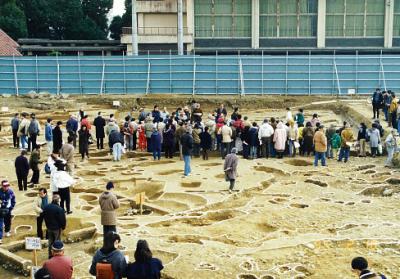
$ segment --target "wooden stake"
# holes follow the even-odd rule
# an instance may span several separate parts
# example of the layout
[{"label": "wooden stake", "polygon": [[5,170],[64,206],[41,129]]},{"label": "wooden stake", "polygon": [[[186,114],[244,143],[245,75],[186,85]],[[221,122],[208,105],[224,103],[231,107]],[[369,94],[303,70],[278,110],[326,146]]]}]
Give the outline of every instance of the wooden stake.
[{"label": "wooden stake", "polygon": [[35,248],[33,251],[33,260],[35,261],[33,261],[35,266],[38,266],[37,251]]}]

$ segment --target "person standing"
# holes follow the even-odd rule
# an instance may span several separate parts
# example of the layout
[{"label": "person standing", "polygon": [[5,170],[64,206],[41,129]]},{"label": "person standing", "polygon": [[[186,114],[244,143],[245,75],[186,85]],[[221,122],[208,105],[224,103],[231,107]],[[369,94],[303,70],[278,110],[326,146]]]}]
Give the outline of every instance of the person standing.
[{"label": "person standing", "polygon": [[168,123],[165,128],[165,130],[163,134],[163,141],[165,153],[165,157],[168,158],[173,158],[174,151],[175,145],[175,132],[173,124]]},{"label": "person standing", "polygon": [[146,240],[138,240],[136,248],[134,255],[136,262],[128,264],[127,269],[127,278],[130,279],[146,278],[147,279],[157,279],[161,278],[160,271],[164,268],[161,261],[158,259],[153,257],[152,253]]},{"label": "person standing", "polygon": [[269,158],[270,152],[269,148],[271,143],[271,138],[274,133],[274,130],[272,126],[268,123],[268,119],[266,118],[265,118],[262,125],[260,126],[258,134],[259,141],[260,141],[262,157],[267,158]]},{"label": "person standing", "polygon": [[99,203],[101,211],[101,223],[103,227],[103,237],[105,237],[108,232],[112,231],[116,233],[117,231],[116,226],[117,222],[116,220],[117,216],[115,210],[119,208],[120,204],[117,198],[112,192],[114,188],[113,182],[108,182],[106,185],[106,191],[101,194],[99,198]]},{"label": "person standing", "polygon": [[14,148],[18,148],[19,147],[19,143],[18,130],[20,122],[19,115],[19,113],[16,113],[12,119],[11,122],[11,126],[13,137],[13,146]]},{"label": "person standing", "polygon": [[91,125],[87,114],[85,114],[83,118],[82,120],[81,118],[81,127],[84,126],[86,126],[88,131],[90,132],[91,129]]},{"label": "person standing", "polygon": [[178,145],[180,156],[180,160],[183,160],[183,155],[182,144],[181,140],[183,135],[186,133],[186,129],[182,121],[179,121],[178,124],[178,128],[176,130],[175,135],[176,141]]},{"label": "person standing", "polygon": [[10,237],[11,235],[11,230],[12,210],[14,209],[16,202],[15,195],[13,191],[10,187],[9,181],[5,180],[4,179],[1,183],[0,198],[0,244],[2,243],[3,235],[3,227],[4,225],[4,230],[6,237]]},{"label": "person standing", "polygon": [[[65,161],[57,160],[54,165],[54,169],[51,174],[51,187],[52,191],[57,193],[60,197],[61,200],[60,205],[67,214],[71,214],[72,212],[70,209],[70,201],[71,201],[69,188],[75,183],[75,181],[72,176],[69,175],[65,170]],[[64,204],[66,205],[64,208]]]},{"label": "person standing", "polygon": [[357,140],[359,144],[359,157],[366,157],[366,143],[368,139],[368,137],[367,126],[364,124],[366,123],[360,123],[360,125],[358,133]]},{"label": "person standing", "polygon": [[298,142],[298,128],[296,123],[292,120],[291,120],[287,123],[289,124],[288,131],[288,142],[289,152],[289,156],[294,157],[296,156],[296,149],[295,142]]},{"label": "person standing", "polygon": [[396,97],[394,92],[392,92],[391,95],[392,100],[391,101],[389,108],[390,117],[389,122],[392,125],[388,125],[391,126],[393,128],[397,128],[397,112],[398,104],[399,100]]},{"label": "person standing", "polygon": [[232,191],[235,185],[235,181],[237,176],[237,168],[239,160],[238,156],[236,155],[237,151],[237,149],[236,148],[232,148],[231,153],[226,156],[224,163],[224,171],[226,179],[226,180],[230,182],[229,191],[229,193],[232,193]]},{"label": "person standing", "polygon": [[119,161],[121,160],[122,152],[122,148],[124,143],[123,136],[121,133],[115,130],[114,130],[110,133],[109,138],[109,148],[112,150],[113,158],[114,161]]},{"label": "person standing", "polygon": [[139,150],[143,152],[144,151],[147,149],[147,142],[145,133],[144,124],[141,122],[138,126],[138,135],[139,133],[138,146]]},{"label": "person standing", "polygon": [[193,132],[192,131],[193,140],[193,154],[196,158],[200,157],[200,145],[201,143],[200,136],[199,136],[202,131],[202,130],[197,122],[196,124],[195,122]]},{"label": "person standing", "polygon": [[302,125],[304,125],[305,118],[304,115],[304,111],[301,107],[298,112],[295,116],[295,117],[294,121],[295,120],[299,128]]},{"label": "person standing", "polygon": [[66,124],[66,129],[68,133],[69,136],[73,138],[73,144],[74,148],[76,148],[76,144],[77,134],[79,123],[76,117],[77,116],[71,115],[69,119]]},{"label": "person standing", "polygon": [[389,122],[389,113],[388,113],[392,98],[391,99],[391,94],[388,93],[390,92],[384,91],[383,92],[383,110],[385,118],[385,121]]},{"label": "person standing", "polygon": [[21,148],[23,149],[27,149],[28,147],[28,139],[27,139],[30,122],[27,118],[28,114],[24,112],[21,114],[22,118],[21,123],[20,121],[19,126],[17,134],[21,141]]},{"label": "person standing", "polygon": [[56,126],[54,127],[53,132],[53,152],[59,154],[59,152],[62,146],[63,141],[62,138],[62,133],[61,128],[62,122],[60,121],[58,121]]},{"label": "person standing", "polygon": [[[98,249],[93,257],[89,272],[90,274],[99,278],[108,278],[121,279],[126,276],[126,271],[127,265],[125,257],[123,253],[117,249],[121,241],[120,236],[116,233],[111,231],[106,234],[104,238],[104,242],[102,248]],[[107,268],[102,268],[101,264],[110,264],[111,266],[110,270]],[[108,273],[104,275],[105,277],[101,277],[101,271]],[[115,277],[106,277],[107,276],[113,276]]]},{"label": "person standing", "polygon": [[191,172],[191,168],[190,164],[193,146],[193,138],[191,134],[191,128],[189,125],[186,129],[186,133],[182,135],[181,140],[182,148],[182,152],[184,163],[184,176],[187,177]]},{"label": "person standing", "polygon": [[45,269],[49,272],[51,279],[71,279],[73,274],[73,264],[71,258],[64,255],[64,243],[60,240],[56,240],[51,247],[51,252],[52,258],[44,262],[43,267]]},{"label": "person standing", "polygon": [[74,167],[74,151],[75,149],[73,145],[73,137],[69,136],[68,135],[67,142],[67,143],[63,145],[60,151],[61,158],[63,158],[66,162],[66,171],[71,175],[73,175]]},{"label": "person standing", "polygon": [[[36,199],[34,203],[34,210],[36,214],[37,224],[37,235],[40,239],[44,239],[43,236],[43,231],[42,226],[44,218],[43,211],[45,207],[49,204],[48,194],[47,193],[47,189],[45,188],[41,188],[40,187],[38,196]],[[46,240],[47,238],[47,232],[46,234]]]},{"label": "person standing", "polygon": [[147,145],[147,152],[152,152],[151,145],[151,136],[153,132],[154,125],[150,117],[147,117],[145,123],[144,128],[146,137]]},{"label": "person standing", "polygon": [[31,115],[31,119],[28,130],[29,135],[28,142],[28,150],[30,151],[36,149],[37,143],[37,137],[40,133],[40,125],[36,118],[35,114],[32,113]]},{"label": "person standing", "polygon": [[95,118],[94,123],[93,123],[96,128],[96,135],[97,149],[104,149],[104,141],[105,133],[104,129],[106,125],[106,123],[105,119],[101,116],[101,112],[98,112],[98,116]]},{"label": "person standing", "polygon": [[225,159],[225,157],[229,152],[230,154],[230,148],[232,140],[232,133],[233,135],[232,129],[228,126],[226,122],[225,121],[222,127],[221,127],[219,131],[222,137],[221,150],[221,155],[222,159]]},{"label": "person standing", "polygon": [[81,155],[81,160],[83,161],[86,155],[87,158],[89,158],[89,139],[90,135],[88,130],[86,126],[84,125],[82,125],[80,130],[78,131],[79,137],[79,152]]},{"label": "person standing", "polygon": [[273,141],[275,143],[274,146],[276,151],[278,155],[278,158],[281,159],[283,158],[283,154],[285,150],[286,145],[287,133],[283,123],[280,120],[277,125],[277,128],[275,129]]},{"label": "person standing", "polygon": [[348,161],[350,154],[350,145],[353,140],[354,140],[354,136],[349,123],[346,123],[345,128],[341,133],[341,146],[338,161],[341,162],[343,158],[345,163]]},{"label": "person standing", "polygon": [[336,133],[335,125],[333,124],[331,124],[329,128],[328,128],[326,132],[327,144],[327,151],[326,156],[328,159],[332,159],[334,158],[333,154],[332,141],[333,138]]},{"label": "person standing", "polygon": [[52,198],[52,202],[46,206],[43,210],[43,214],[45,222],[47,228],[48,238],[48,248],[49,258],[53,257],[51,253],[51,248],[53,244],[56,240],[61,240],[61,236],[62,232],[66,227],[66,219],[64,211],[59,205],[60,201],[60,196],[56,194]]},{"label": "person standing", "polygon": [[372,126],[372,128],[368,130],[369,144],[370,144],[371,152],[371,156],[375,158],[378,153],[378,147],[381,142],[381,137],[380,132],[377,127],[377,123],[373,123]]},{"label": "person standing", "polygon": [[27,157],[26,159],[27,151],[22,149],[21,154],[21,155],[16,158],[15,163],[16,174],[18,182],[18,187],[20,191],[27,191],[27,179],[29,172],[29,163]]},{"label": "person standing", "polygon": [[153,133],[152,133],[150,142],[151,144],[151,149],[153,153],[153,159],[156,160],[156,159],[160,160],[161,156],[161,150],[162,142],[161,136],[159,132],[155,126],[153,129]]},{"label": "person standing", "polygon": [[208,160],[208,152],[211,150],[212,146],[212,138],[208,131],[209,131],[209,127],[207,126],[206,126],[203,132],[199,134],[200,140],[200,144],[202,151],[202,156],[203,160]]},{"label": "person standing", "polygon": [[392,129],[390,134],[386,137],[385,142],[385,144],[388,156],[385,162],[385,167],[389,167],[393,166],[392,160],[393,158],[394,152],[396,151],[397,147],[397,143],[396,139],[397,131],[396,129]]},{"label": "person standing", "polygon": [[53,128],[51,124],[52,120],[51,118],[48,118],[45,125],[45,138],[47,145],[47,152],[49,156],[53,151]]},{"label": "person standing", "polygon": [[40,172],[39,166],[40,160],[40,147],[38,144],[35,149],[32,152],[29,161],[30,170],[31,168],[33,173],[29,184],[32,185],[39,184]]},{"label": "person standing", "polygon": [[162,121],[162,120],[158,105],[155,105],[153,110],[151,114],[151,115],[153,119],[153,123],[163,122]]},{"label": "person standing", "polygon": [[302,132],[303,142],[303,154],[309,156],[313,150],[313,146],[314,130],[312,127],[312,126],[311,122],[307,122],[305,127]]},{"label": "person standing", "polygon": [[382,106],[383,100],[383,96],[381,92],[380,88],[377,88],[375,92],[374,92],[372,97],[373,115],[373,119],[379,119],[379,111]]},{"label": "person standing", "polygon": [[249,130],[248,135],[248,143],[250,147],[250,159],[257,159],[257,149],[259,141],[258,138],[258,130],[257,123],[253,121],[252,126]]},{"label": "person standing", "polygon": [[338,150],[341,146],[341,137],[339,133],[339,130],[336,130],[336,131],[332,138],[332,157],[333,159],[337,159]]},{"label": "person standing", "polygon": [[327,138],[325,134],[324,127],[323,125],[320,125],[319,129],[314,135],[313,141],[315,148],[315,155],[314,166],[318,167],[318,161],[321,160],[321,164],[322,166],[326,166],[326,161],[325,157],[327,150]]}]

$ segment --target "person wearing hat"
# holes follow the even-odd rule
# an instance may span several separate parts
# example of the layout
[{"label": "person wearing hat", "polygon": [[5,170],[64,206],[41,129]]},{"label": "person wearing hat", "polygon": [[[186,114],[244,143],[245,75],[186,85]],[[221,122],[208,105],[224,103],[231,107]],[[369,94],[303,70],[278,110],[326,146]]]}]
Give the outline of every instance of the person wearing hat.
[{"label": "person wearing hat", "polygon": [[2,243],[3,233],[3,225],[6,237],[12,236],[10,232],[11,230],[12,211],[15,206],[16,202],[15,195],[12,189],[10,189],[10,185],[8,181],[4,179],[1,183],[0,196],[0,244]]},{"label": "person wearing hat", "polygon": [[52,202],[43,208],[43,215],[45,222],[47,230],[48,236],[48,247],[49,259],[52,257],[51,248],[53,244],[56,240],[61,240],[62,230],[65,230],[66,226],[66,219],[64,210],[59,206],[60,202],[60,197],[58,194],[54,194],[52,198]]},{"label": "person wearing hat", "polygon": [[391,131],[391,133],[387,136],[385,140],[385,144],[388,156],[385,162],[385,167],[389,167],[393,166],[392,160],[395,152],[397,148],[397,143],[396,136],[398,135],[397,130],[393,128]]},{"label": "person wearing hat", "polygon": [[231,153],[226,156],[225,158],[224,165],[223,170],[224,168],[225,176],[226,180],[230,182],[229,191],[229,193],[232,193],[232,191],[235,185],[235,181],[237,176],[237,169],[239,158],[238,160],[237,152],[237,148],[233,147],[235,148],[232,148]]},{"label": "person wearing hat", "polygon": [[318,161],[321,160],[321,164],[322,166],[326,166],[326,160],[325,156],[327,151],[327,138],[325,134],[324,127],[323,125],[320,125],[318,130],[314,135],[313,141],[315,149],[315,155],[314,166],[318,166]]},{"label": "person wearing hat", "polygon": [[114,184],[111,181],[106,184],[106,191],[101,194],[99,198],[99,203],[101,211],[101,223],[103,227],[103,236],[105,236],[108,232],[112,231],[117,232],[116,227],[116,214],[115,210],[119,208],[120,204],[117,198],[112,192],[114,188]]},{"label": "person wearing hat", "polygon": [[61,240],[57,240],[51,245],[51,250],[52,258],[44,262],[43,268],[47,270],[50,275],[50,279],[71,279],[73,274],[73,266],[72,259],[69,257],[64,255],[64,245]]},{"label": "person wearing hat", "polygon": [[77,134],[79,124],[78,121],[74,115],[71,115],[69,119],[66,124],[66,129],[67,131],[69,136],[73,138],[73,144],[74,148],[76,148],[76,144]]},{"label": "person wearing hat", "polygon": [[16,157],[15,164],[16,174],[18,182],[18,187],[20,191],[26,191],[27,189],[27,179],[29,172],[30,167],[29,166],[29,162],[27,158],[26,159],[27,152],[26,150],[22,150],[20,156]]},{"label": "person wearing hat", "polygon": [[59,154],[59,152],[62,146],[63,141],[62,138],[62,133],[61,129],[62,121],[58,121],[56,126],[54,127],[53,132],[53,152]]}]

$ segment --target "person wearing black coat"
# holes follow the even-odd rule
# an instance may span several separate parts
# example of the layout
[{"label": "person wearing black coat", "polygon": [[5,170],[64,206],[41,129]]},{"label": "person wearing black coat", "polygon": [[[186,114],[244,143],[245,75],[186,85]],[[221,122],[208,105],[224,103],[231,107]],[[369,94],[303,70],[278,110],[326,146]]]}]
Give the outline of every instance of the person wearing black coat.
[{"label": "person wearing black coat", "polygon": [[168,158],[173,158],[175,143],[175,128],[173,124],[168,123],[163,134],[163,141],[165,153],[165,157]]},{"label": "person wearing black coat", "polygon": [[21,155],[16,158],[15,163],[16,174],[18,182],[18,187],[20,191],[27,191],[27,179],[29,172],[30,167],[28,159],[24,156],[28,155],[26,150],[21,150]]},{"label": "person wearing black coat", "polygon": [[90,134],[85,125],[84,124],[78,132],[79,136],[79,152],[81,155],[83,161],[86,153],[87,158],[89,158],[89,142]]},{"label": "person wearing black coat", "polygon": [[61,240],[62,230],[65,230],[66,226],[66,219],[64,210],[59,206],[60,200],[60,196],[56,194],[52,198],[52,203],[47,205],[43,210],[43,215],[47,230],[48,238],[49,258],[51,258],[51,248],[53,244],[56,240]]},{"label": "person wearing black coat", "polygon": [[101,112],[98,112],[98,115],[94,121],[94,123],[93,123],[96,128],[96,133],[97,149],[104,149],[104,145],[103,142],[105,135],[104,128],[106,124],[106,123],[105,119],[101,116]]},{"label": "person wearing black coat", "polygon": [[200,133],[199,138],[200,136],[200,146],[202,150],[202,154],[203,160],[208,160],[208,153],[211,149],[212,145],[212,138],[208,131],[209,129],[209,127],[205,127],[204,131]]},{"label": "person wearing black coat", "polygon": [[60,121],[58,121],[56,126],[54,127],[53,132],[53,153],[55,153],[59,154],[59,152],[62,146],[63,142],[62,137],[62,133],[61,128],[62,122]]},{"label": "person wearing black coat", "polygon": [[248,159],[250,151],[249,138],[249,131],[250,127],[246,125],[241,133],[241,137],[240,135],[243,145],[243,157],[244,159]]},{"label": "person wearing black coat", "polygon": [[193,147],[193,142],[192,131],[191,127],[187,127],[186,129],[186,133],[182,135],[181,140],[182,147],[182,151],[184,162],[184,176],[188,176],[191,172],[191,169],[190,164]]}]

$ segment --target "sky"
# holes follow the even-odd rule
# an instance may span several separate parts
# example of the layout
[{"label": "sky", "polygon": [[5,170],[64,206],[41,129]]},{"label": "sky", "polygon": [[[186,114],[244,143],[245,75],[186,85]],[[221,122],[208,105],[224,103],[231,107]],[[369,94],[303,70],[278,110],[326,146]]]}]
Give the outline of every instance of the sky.
[{"label": "sky", "polygon": [[110,20],[115,16],[119,15],[122,16],[124,12],[125,7],[124,6],[124,0],[114,0],[114,5],[113,7],[110,11],[108,15],[108,17]]}]

